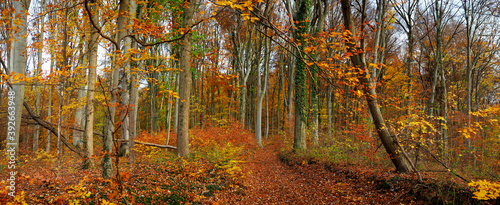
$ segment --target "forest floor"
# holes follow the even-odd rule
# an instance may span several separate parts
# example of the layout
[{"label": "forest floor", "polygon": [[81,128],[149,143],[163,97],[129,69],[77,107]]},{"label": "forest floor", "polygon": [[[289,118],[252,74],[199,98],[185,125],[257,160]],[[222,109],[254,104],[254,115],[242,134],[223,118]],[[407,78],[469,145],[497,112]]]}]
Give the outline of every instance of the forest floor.
[{"label": "forest floor", "polygon": [[422,184],[418,182],[412,174],[404,175],[381,169],[369,170],[355,165],[335,164],[312,159],[306,159],[291,153],[285,153],[276,146],[269,146],[258,149],[252,159],[242,169],[249,174],[244,181],[244,185],[247,189],[242,197],[236,197],[229,200],[229,204],[475,204],[479,202],[472,199],[470,191],[460,189],[458,184],[449,187],[448,182],[438,183],[429,180]]},{"label": "forest floor", "polygon": [[313,164],[303,163],[299,165],[288,165],[280,161],[275,147],[270,146],[258,150],[252,160],[244,166],[244,170],[251,173],[246,178],[244,183],[248,190],[242,198],[235,198],[229,203],[252,204],[397,204],[403,203],[408,204],[420,204],[413,200],[402,197],[401,193],[396,191],[390,191],[383,193],[377,189],[375,182],[367,180],[360,181],[342,174],[335,173],[328,170],[319,164]]},{"label": "forest floor", "polygon": [[[330,161],[326,159],[286,151],[286,147],[276,140],[262,148],[255,147],[254,134],[235,125],[224,129],[216,128],[192,129],[192,153],[189,158],[179,159],[172,151],[139,145],[135,149],[135,159],[130,163],[127,158],[120,158],[120,174],[110,179],[102,179],[99,159],[103,153],[96,155],[96,167],[86,170],[81,168],[82,160],[72,153],[63,155],[61,166],[55,167],[56,156],[40,152],[35,158],[33,153],[22,153],[16,166],[16,195],[15,199],[7,195],[7,187],[9,174],[6,161],[0,161],[0,204],[234,204],[466,204],[494,204],[500,201],[479,202],[472,198],[472,191],[465,182],[461,182],[446,172],[440,176],[435,173],[422,173],[424,183],[418,183],[414,174],[397,174],[392,167],[381,167]],[[167,137],[161,134],[144,134],[138,139],[144,142],[163,143]]]}]

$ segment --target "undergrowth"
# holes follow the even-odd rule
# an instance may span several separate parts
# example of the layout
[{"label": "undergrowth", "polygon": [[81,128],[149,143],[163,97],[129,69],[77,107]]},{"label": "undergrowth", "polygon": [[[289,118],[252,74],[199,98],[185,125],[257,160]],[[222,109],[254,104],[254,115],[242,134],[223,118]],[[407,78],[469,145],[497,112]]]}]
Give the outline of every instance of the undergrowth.
[{"label": "undergrowth", "polygon": [[[246,159],[247,154],[256,146],[251,133],[243,129],[237,123],[224,128],[213,127],[209,128],[195,128],[190,130],[190,156],[186,158],[178,158],[174,151],[136,144],[134,148],[133,161],[128,161],[127,157],[120,159],[120,178],[123,189],[116,177],[109,179],[100,178],[100,154],[96,156],[96,168],[85,170],[81,169],[82,160],[72,153],[66,153],[63,158],[61,167],[55,167],[54,154],[38,153],[37,157],[31,160],[33,154],[21,155],[17,169],[20,176],[17,180],[17,191],[15,200],[7,195],[7,189],[0,189],[0,204],[150,204],[182,204],[186,203],[205,204],[219,201],[242,194],[245,188],[243,182],[245,175],[241,170],[241,165]],[[167,140],[167,133],[161,132],[156,134],[142,133],[136,140],[150,143],[165,144]],[[2,162],[0,178],[6,178],[5,166]],[[175,146],[175,135],[171,135],[168,144]],[[0,184],[2,188],[7,183],[4,179]]]}]

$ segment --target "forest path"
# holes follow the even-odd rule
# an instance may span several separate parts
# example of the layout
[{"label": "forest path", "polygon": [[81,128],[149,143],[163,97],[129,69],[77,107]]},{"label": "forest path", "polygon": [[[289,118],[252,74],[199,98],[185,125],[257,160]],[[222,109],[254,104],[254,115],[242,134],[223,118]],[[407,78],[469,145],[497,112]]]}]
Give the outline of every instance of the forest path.
[{"label": "forest path", "polygon": [[245,181],[245,186],[247,187],[246,194],[238,199],[234,199],[231,203],[246,204],[378,204],[381,200],[375,191],[373,191],[373,184],[360,184],[350,178],[333,173],[318,165],[289,166],[281,162],[278,158],[277,153],[273,147],[269,146],[256,151],[254,159],[248,162],[244,167],[244,172],[250,172]]}]

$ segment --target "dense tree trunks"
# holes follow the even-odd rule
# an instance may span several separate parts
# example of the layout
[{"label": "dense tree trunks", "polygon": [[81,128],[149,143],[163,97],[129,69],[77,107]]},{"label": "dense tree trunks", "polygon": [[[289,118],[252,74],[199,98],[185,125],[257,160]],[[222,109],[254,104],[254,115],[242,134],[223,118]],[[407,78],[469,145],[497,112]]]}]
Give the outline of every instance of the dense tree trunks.
[{"label": "dense tree trunks", "polygon": [[347,43],[349,51],[354,54],[350,58],[353,65],[359,69],[361,73],[358,78],[363,86],[364,94],[368,104],[369,111],[372,115],[379,137],[395,167],[398,172],[404,173],[413,171],[409,160],[402,155],[400,150],[397,146],[384,121],[377,99],[377,94],[375,90],[375,87],[371,86],[373,84],[372,79],[368,76],[369,72],[366,65],[363,52],[358,52],[362,47],[361,45],[357,45],[355,40],[352,38],[356,35],[353,22],[351,15],[351,9],[350,0],[341,0],[342,11],[344,20],[344,26],[350,33],[343,37],[349,40]]},{"label": "dense tree trunks", "polygon": [[[121,98],[123,108],[122,117],[122,123],[121,138],[122,140],[120,146],[120,156],[129,155],[131,151],[131,146],[132,140],[130,136],[131,129],[130,126],[131,114],[134,110],[132,106],[131,99],[131,93],[133,90],[131,86],[131,63],[132,65],[131,55],[126,55],[128,59],[126,59],[123,65],[121,80],[122,83],[121,88],[122,89]],[[128,6],[130,16],[135,18],[137,6],[134,0],[126,0],[130,2]],[[126,37],[122,50],[126,52],[132,48],[132,39]],[[133,25],[133,21],[129,21],[126,25]]]},{"label": "dense tree trunks", "polygon": [[[177,134],[177,155],[181,157],[186,157],[189,153],[189,138],[188,134],[189,128],[190,99],[192,83],[191,74],[191,33],[187,33],[182,40],[181,52],[180,59],[180,67],[181,71],[179,81],[180,81],[179,94],[180,101],[179,114],[179,122]],[[183,14],[182,27],[185,28],[190,27],[193,23],[193,17],[195,9],[196,4],[196,0],[186,0]]]},{"label": "dense tree trunks", "polygon": [[[311,98],[311,126],[313,134],[312,139],[313,145],[317,146],[319,143],[319,95],[318,91],[319,87],[318,74],[319,69],[317,65],[313,65],[310,70],[311,70],[310,90]],[[311,25],[311,34],[316,37],[317,37],[319,33],[323,31],[323,27],[329,7],[328,0],[314,0],[314,14],[312,18]],[[313,59],[317,61],[319,59],[315,53],[313,55]],[[313,44],[317,44],[316,42]]]},{"label": "dense tree trunks", "polygon": [[[11,44],[11,49],[9,63],[10,72],[17,74],[25,75],[27,56],[26,49],[27,43],[26,39],[27,31],[27,10],[30,4],[30,0],[20,0],[18,1],[13,1],[12,5],[15,11],[12,15],[13,21],[17,22],[17,29],[14,29],[13,41]],[[13,154],[17,157],[19,150],[19,143],[21,124],[22,109],[24,97],[24,91],[25,85],[21,82],[17,83],[13,83],[13,89],[8,91],[12,93],[14,105],[8,107],[8,114],[12,113],[13,118],[9,117],[7,132],[5,136],[7,136],[6,143],[6,150],[15,150]],[[10,127],[14,128],[13,131]]]},{"label": "dense tree trunks", "polygon": [[[236,69],[239,73],[240,103],[240,119],[241,125],[245,127],[246,119],[248,116],[246,115],[247,107],[246,109],[247,99],[246,101],[247,93],[247,82],[251,72],[252,68],[250,64],[251,60],[252,46],[252,38],[254,34],[255,26],[251,25],[250,27],[249,25],[245,34],[244,33],[242,38],[241,34],[237,34],[234,28],[231,33],[232,41],[233,43],[236,61]],[[241,29],[241,22],[242,21],[238,20],[237,25],[237,29]]]}]

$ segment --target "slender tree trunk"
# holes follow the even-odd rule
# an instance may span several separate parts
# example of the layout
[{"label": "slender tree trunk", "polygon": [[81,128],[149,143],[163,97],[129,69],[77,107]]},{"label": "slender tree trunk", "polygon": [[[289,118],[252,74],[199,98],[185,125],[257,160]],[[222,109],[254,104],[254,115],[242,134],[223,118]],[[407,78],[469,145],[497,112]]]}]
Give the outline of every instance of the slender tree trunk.
[{"label": "slender tree trunk", "polygon": [[437,0],[435,0],[435,4],[436,36],[436,49],[435,54],[436,66],[433,72],[431,86],[431,92],[428,107],[428,117],[432,117],[434,113],[433,113],[436,89],[436,87],[438,79],[438,72],[440,69],[442,65],[442,18],[443,12],[441,9],[441,5],[440,7],[441,2]]},{"label": "slender tree trunk", "polygon": [[[84,126],[84,117],[83,115],[84,109],[83,107],[79,107],[75,109],[74,118],[74,127],[79,128],[85,127]],[[80,148],[82,147],[83,143],[82,135],[83,133],[77,130],[73,130],[73,145],[74,145]],[[77,101],[79,101],[85,97],[85,86],[79,86],[77,93]],[[76,71],[80,73],[82,73],[80,71]]]},{"label": "slender tree trunk", "polygon": [[448,146],[448,123],[447,119],[448,115],[448,105],[447,107],[448,102],[446,84],[445,71],[444,67],[442,67],[441,74],[441,84],[443,88],[443,117],[442,128],[443,132],[442,137],[442,147],[443,145],[442,151],[443,149],[442,155],[444,158],[445,164],[447,164]]},{"label": "slender tree trunk", "polygon": [[[88,46],[89,53],[88,54],[89,65],[88,70],[87,91],[86,114],[85,135],[86,147],[85,151],[86,153],[85,166],[83,167],[92,168],[95,166],[93,157],[94,153],[94,144],[93,146],[94,139],[93,135],[94,129],[94,117],[95,91],[97,59],[97,47],[99,34],[97,33],[95,28],[92,25],[90,40]],[[91,17],[96,23],[98,19],[98,11],[96,5],[91,5],[90,9],[93,13]]]},{"label": "slender tree trunk", "polygon": [[[288,132],[290,135],[295,132],[294,131],[294,126],[292,126],[293,120],[293,113],[294,109],[293,108],[293,99],[295,83],[296,83],[294,78],[295,70],[295,61],[294,63],[295,58],[292,55],[289,60],[288,65],[288,100],[285,99],[288,103],[287,123],[288,127]],[[294,50],[295,54],[296,53],[298,51]]]},{"label": "slender tree trunk", "polygon": [[[266,111],[266,128],[265,135],[264,135],[266,139],[268,138],[269,134],[269,125],[270,127],[269,120],[269,105],[268,107],[269,101],[269,96],[267,93],[265,97],[266,101],[265,107]],[[273,106],[272,104],[271,106]],[[271,115],[272,117],[272,114]]]},{"label": "slender tree trunk", "polygon": [[[175,112],[174,121],[174,131],[176,134],[178,130],[179,120],[179,112],[180,102],[179,98],[177,98],[175,99],[174,114]],[[176,85],[174,90],[178,92],[179,92],[180,83],[179,78],[180,80],[180,74],[176,74]]]},{"label": "slender tree trunk", "polygon": [[[124,61],[121,78],[122,86],[122,91],[121,96],[122,106],[124,107],[122,115],[121,136],[121,141],[119,153],[122,156],[126,156],[130,155],[131,149],[130,126],[130,115],[133,110],[131,107],[130,98],[132,89],[130,85],[131,83],[130,69],[132,64],[131,60],[128,59]],[[128,11],[130,16],[135,17],[136,4],[134,0],[124,0],[129,1],[129,5],[125,5],[129,11]],[[122,50],[126,52],[132,48],[132,40],[129,38],[123,40],[125,41]],[[125,23],[129,25],[133,25],[133,21]]]},{"label": "slender tree trunk", "polygon": [[64,101],[64,87],[61,83],[59,90],[59,108],[58,112],[57,137],[57,161],[56,166],[59,167],[61,166],[61,157],[62,151],[61,136],[62,132],[61,130],[62,126],[61,125],[63,117],[62,114],[62,109]]},{"label": "slender tree trunk", "polygon": [[[44,32],[45,15],[40,16],[40,28],[38,40],[39,44],[37,56],[38,57],[37,64],[35,72],[35,76],[39,76],[40,74],[41,69],[43,61],[43,52]],[[40,114],[40,99],[41,93],[40,84],[38,81],[35,85],[36,94],[35,107],[35,113],[38,117]],[[40,125],[36,124],[35,127],[34,137],[33,144],[33,150],[36,154],[39,148],[40,129]],[[42,0],[40,7],[39,15],[44,13],[45,4],[45,0]]]},{"label": "slender tree trunk", "polygon": [[328,133],[331,137],[333,132],[332,121],[332,99],[333,87],[332,85],[328,85],[327,101],[327,121]]},{"label": "slender tree trunk", "polygon": [[[48,97],[47,115],[48,117],[47,121],[50,123],[51,123],[52,107],[52,93],[53,87],[51,86],[50,85]],[[50,154],[51,148],[51,134],[50,130],[47,130],[47,136],[46,153],[49,154]]]},{"label": "slender tree trunk", "polygon": [[[191,74],[191,33],[187,33],[182,40],[181,54],[180,59],[180,69],[182,69],[179,80],[182,85],[179,89],[180,104],[179,111],[180,109],[179,118],[179,125],[177,133],[177,155],[181,157],[186,157],[189,153],[189,138],[188,134],[189,128],[190,98],[192,83]],[[183,9],[183,15],[182,28],[187,27],[193,24],[193,16],[196,4],[196,0],[186,0],[186,5]]]},{"label": "slender tree trunk", "polygon": [[[105,136],[104,149],[105,154],[103,158],[103,178],[107,179],[113,177],[113,170],[111,156],[113,150],[116,119],[115,118],[116,110],[116,106],[118,101],[119,93],[118,87],[120,70],[115,63],[111,76],[111,94],[110,101],[109,114],[107,126],[107,132]],[[117,44],[115,50],[117,51],[121,51],[121,41],[125,37],[126,33],[125,27],[126,29],[127,20],[125,15],[129,12],[129,0],[121,0],[119,7],[119,13],[117,21],[117,36],[116,40]],[[118,52],[115,56],[115,60],[121,59],[122,52]]]},{"label": "slender tree trunk", "polygon": [[[262,106],[263,100],[267,90],[267,82],[269,66],[269,52],[270,54],[268,47],[269,42],[268,38],[265,38],[264,43],[264,76],[263,75],[264,81],[263,86],[261,86],[261,82],[260,69],[257,70],[257,95],[256,116],[256,122],[255,126],[256,138],[259,146],[263,148],[262,141]],[[260,56],[260,50],[262,49],[258,49],[257,56]]]}]

